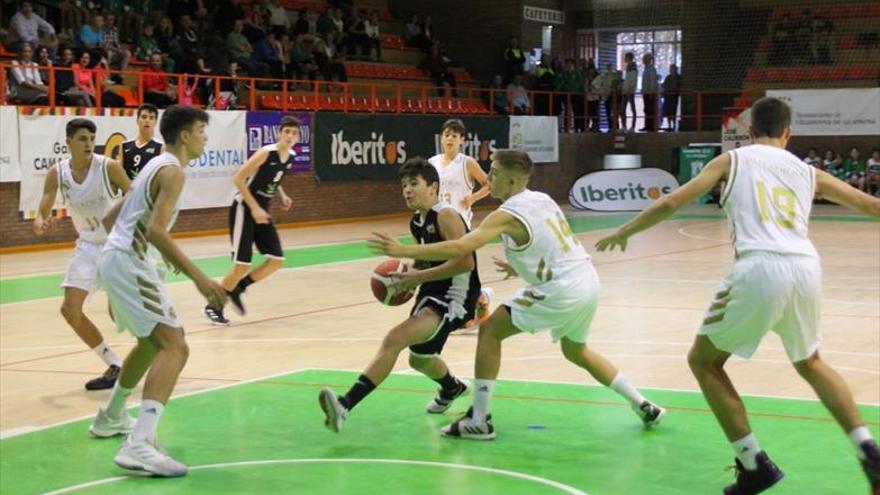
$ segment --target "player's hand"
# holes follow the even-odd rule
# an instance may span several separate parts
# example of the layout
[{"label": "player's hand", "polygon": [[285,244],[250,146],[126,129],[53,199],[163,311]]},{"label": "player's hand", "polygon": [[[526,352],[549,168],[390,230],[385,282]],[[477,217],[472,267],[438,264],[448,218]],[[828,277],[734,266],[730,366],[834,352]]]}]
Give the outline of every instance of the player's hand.
[{"label": "player's hand", "polygon": [[54,218],[50,217],[45,219],[38,215],[34,220],[33,225],[33,230],[35,234],[39,236],[44,234],[52,228]]},{"label": "player's hand", "polygon": [[391,257],[398,258],[405,257],[404,250],[404,246],[398,241],[387,234],[373,232],[374,238],[367,240],[367,246],[370,251],[375,254],[383,254]]},{"label": "player's hand", "polygon": [[472,205],[472,201],[470,196],[463,198],[460,202],[461,207],[465,209],[469,209]]},{"label": "player's hand", "polygon": [[603,238],[598,241],[595,246],[598,251],[603,252],[606,250],[613,251],[615,246],[619,246],[623,253],[626,249],[628,238],[618,231],[611,235]]},{"label": "player's hand", "polygon": [[291,198],[285,194],[282,194],[280,197],[281,203],[284,211],[289,211],[291,208],[293,203]]},{"label": "player's hand", "polygon": [[396,293],[412,292],[423,282],[421,276],[417,270],[408,270],[404,272],[393,272],[388,274],[388,277],[394,281],[388,286]]},{"label": "player's hand", "polygon": [[197,289],[206,299],[210,307],[215,308],[222,308],[225,304],[228,296],[226,291],[221,285],[206,277],[204,279],[195,281]]},{"label": "player's hand", "polygon": [[252,211],[252,216],[257,224],[268,224],[271,219],[270,215],[263,208],[259,207]]},{"label": "player's hand", "polygon": [[513,277],[517,277],[518,275],[516,271],[510,264],[505,261],[493,256],[493,262],[496,266],[497,270],[495,271],[506,274],[504,280],[506,280]]}]

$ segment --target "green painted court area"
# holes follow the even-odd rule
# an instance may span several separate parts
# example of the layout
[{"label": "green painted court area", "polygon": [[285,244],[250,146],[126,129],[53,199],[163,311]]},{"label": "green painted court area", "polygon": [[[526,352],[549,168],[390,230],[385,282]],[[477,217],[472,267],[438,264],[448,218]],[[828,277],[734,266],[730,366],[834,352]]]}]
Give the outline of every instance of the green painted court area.
[{"label": "green painted court area", "polygon": [[[87,435],[88,419],[0,440],[0,491],[4,494],[41,493],[106,480],[70,493],[153,494],[280,493],[309,494],[522,494],[587,493],[591,495],[648,493],[657,495],[720,493],[723,486],[733,480],[731,452],[700,394],[649,389],[646,395],[670,409],[662,425],[647,432],[617,395],[601,387],[501,380],[496,387],[493,412],[498,438],[492,442],[444,439],[438,429],[462,413],[471,402],[466,397],[443,416],[427,415],[423,408],[434,392],[435,384],[421,376],[393,375],[355,409],[339,435],[325,429],[316,394],[322,385],[343,392],[357,376],[356,372],[307,370],[171,400],[160,427],[161,445],[192,468],[188,476],[177,479],[142,478],[116,467],[111,461],[122,439],[96,440]],[[818,402],[747,397],[753,425],[764,447],[786,473],[786,478],[768,494],[857,494],[869,492],[851,444]],[[861,407],[874,435],[880,435],[880,407]]]}]

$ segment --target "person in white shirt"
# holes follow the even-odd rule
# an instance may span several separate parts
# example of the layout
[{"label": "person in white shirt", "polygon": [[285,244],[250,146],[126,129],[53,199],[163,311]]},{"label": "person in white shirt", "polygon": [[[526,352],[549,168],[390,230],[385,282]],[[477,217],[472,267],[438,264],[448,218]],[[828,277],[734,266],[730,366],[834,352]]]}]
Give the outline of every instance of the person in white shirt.
[{"label": "person in white shirt", "polygon": [[379,14],[378,10],[373,10],[370,15],[370,17],[364,20],[364,26],[367,39],[367,47],[368,53],[372,60],[381,62],[383,61],[382,52],[382,41],[379,28]]},{"label": "person in white shirt", "polygon": [[[50,53],[54,56],[56,49],[57,51],[58,41],[54,27],[48,22],[33,12],[33,6],[31,1],[22,1],[18,12],[12,16],[10,27],[11,44],[9,48],[17,51],[22,44],[30,44],[32,48],[39,46],[44,46],[50,49]],[[40,33],[45,36],[40,38]]]},{"label": "person in white shirt", "polygon": [[631,107],[633,118],[630,130],[634,130],[636,125],[637,116],[635,102],[635,94],[638,83],[638,69],[632,52],[625,53],[625,66],[624,77],[621,89],[622,103],[619,110],[621,118],[623,131],[627,129],[626,120],[626,112],[627,106]]},{"label": "person in white shirt", "polygon": [[[456,240],[427,244],[405,246],[389,235],[379,234],[367,244],[373,251],[394,257],[433,260],[453,259],[471,253],[501,236],[507,261],[496,260],[497,267],[509,277],[520,276],[527,283],[513,297],[497,308],[479,330],[475,368],[474,403],[465,416],[442,429],[443,436],[492,441],[496,437],[489,404],[500,366],[502,341],[517,334],[549,331],[554,342],[559,342],[564,357],[625,398],[646,427],[658,425],[666,410],[645,399],[609,361],[589,348],[586,343],[590,325],[598,307],[599,279],[587,253],[573,232],[556,202],[546,194],[526,189],[533,167],[528,153],[512,150],[498,150],[492,156],[489,183],[492,196],[504,202],[499,208],[488,215],[477,228]],[[403,273],[396,276],[405,287],[410,274]]]},{"label": "person in white shirt", "polygon": [[16,103],[23,104],[45,105],[49,103],[49,88],[42,79],[37,64],[32,61],[33,48],[27,43],[21,45],[16,59],[12,61],[9,99]]},{"label": "person in white shirt", "polygon": [[265,7],[270,14],[269,23],[272,30],[279,39],[289,30],[291,26],[287,11],[283,6],[278,5],[277,0],[267,0]]},{"label": "person in white shirt", "polygon": [[755,143],[715,157],[693,180],[655,202],[638,216],[596,244],[599,251],[627,248],[628,238],[655,225],[723,183],[721,203],[729,219],[736,260],[715,295],[688,356],[688,362],[712,410],[734,450],[738,475],[735,483],[724,490],[727,495],[760,493],[778,482],[784,475],[760,447],[747,419],[745,407],[723,366],[732,354],[749,359],[769,329],[780,336],[787,355],[800,376],[805,379],[850,438],[875,493],[880,489],[880,453],[843,379],[819,356],[819,323],[822,288],[820,259],[808,236],[808,222],[814,194],[854,210],[880,219],[880,201],[805,163],[785,149],[791,135],[791,109],[784,101],[766,96],[752,105],[750,133]]},{"label": "person in white shirt", "polygon": [[822,158],[818,154],[817,149],[813,147],[809,148],[807,156],[803,160],[806,164],[816,168],[821,169],[822,167]]}]

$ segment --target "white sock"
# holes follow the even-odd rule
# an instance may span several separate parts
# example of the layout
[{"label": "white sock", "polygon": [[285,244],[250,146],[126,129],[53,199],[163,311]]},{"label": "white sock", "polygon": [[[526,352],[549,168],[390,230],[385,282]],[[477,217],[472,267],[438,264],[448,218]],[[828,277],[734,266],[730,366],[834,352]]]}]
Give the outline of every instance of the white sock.
[{"label": "white sock", "polygon": [[622,372],[619,372],[612,381],[609,387],[627,400],[631,404],[634,409],[638,409],[646,400],[635,387],[631,385],[627,378]]},{"label": "white sock", "polygon": [[756,455],[761,450],[754,432],[750,434],[736,441],[732,442],[732,445],[736,456],[747,470],[753,470],[757,469]]},{"label": "white sock", "polygon": [[121,367],[122,363],[121,359],[114,353],[106,343],[107,342],[102,341],[99,345],[95,346],[92,350],[109,366],[113,365]]},{"label": "white sock", "polygon": [[127,388],[121,385],[121,383],[118,379],[112,391],[108,402],[105,411],[111,418],[120,418],[125,411],[126,401],[131,394],[133,389]]},{"label": "white sock", "polygon": [[165,406],[157,401],[147,399],[142,402],[137,422],[132,432],[132,440],[136,441],[143,440],[154,440],[160,418],[164,410]]},{"label": "white sock", "polygon": [[856,449],[859,459],[864,460],[865,455],[861,448],[862,443],[873,440],[873,438],[869,430],[866,426],[861,426],[854,429],[850,432],[848,434]]},{"label": "white sock", "polygon": [[475,387],[473,407],[473,419],[478,422],[483,422],[488,414],[489,412],[489,405],[494,387],[495,380],[479,379],[475,379]]}]

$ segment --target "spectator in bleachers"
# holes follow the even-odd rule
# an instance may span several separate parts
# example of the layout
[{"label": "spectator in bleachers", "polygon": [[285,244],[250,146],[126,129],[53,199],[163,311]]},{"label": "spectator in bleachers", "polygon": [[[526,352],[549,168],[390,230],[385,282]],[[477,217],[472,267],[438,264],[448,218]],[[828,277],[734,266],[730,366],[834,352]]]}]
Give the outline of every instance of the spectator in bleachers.
[{"label": "spectator in bleachers", "polygon": [[170,53],[175,61],[175,66],[179,72],[190,74],[206,74],[211,71],[204,65],[204,47],[200,36],[193,21],[189,15],[182,15],[179,20],[178,28],[175,35],[179,51]]},{"label": "spectator in bleachers", "polygon": [[157,27],[155,31],[155,36],[159,49],[173,60],[172,54],[179,52],[179,42],[175,34],[173,24],[171,20],[167,15],[163,15],[160,19]]},{"label": "spectator in bleachers", "polygon": [[276,37],[274,32],[270,31],[266,35],[262,40],[258,42],[254,48],[253,55],[253,59],[268,66],[272,77],[276,79],[281,79],[285,78],[282,55],[282,49],[279,41]]},{"label": "spectator in bleachers", "polygon": [[204,0],[170,0],[167,4],[166,12],[169,17],[179,25],[183,19],[187,15],[194,24],[196,19],[202,19],[206,17],[208,12],[203,1]]},{"label": "spectator in bleachers", "polygon": [[458,97],[456,80],[449,70],[449,64],[447,59],[441,54],[439,44],[434,44],[431,49],[430,53],[420,62],[419,67],[427,71],[433,80],[437,90],[438,96],[445,96],[444,85],[449,83],[453,96]]},{"label": "spectator in bleachers", "polygon": [[91,54],[87,51],[83,51],[80,55],[78,62],[72,65],[75,83],[79,90],[88,97],[88,102],[86,106],[94,106],[95,102],[95,87],[93,79],[93,71],[89,68],[91,60]]},{"label": "spectator in bleachers", "polygon": [[[811,20],[810,39],[809,44],[810,60],[812,63],[827,64],[831,63],[830,56],[830,51],[831,31],[832,27],[830,19],[824,19],[817,14],[814,14]],[[826,28],[826,23],[830,24]]]},{"label": "spectator in bleachers", "polygon": [[[611,63],[607,63],[604,71],[600,73],[593,79],[592,84],[593,91],[599,96],[599,102],[604,109],[605,116],[610,128],[617,128],[612,118],[612,106],[611,93],[614,74]],[[597,114],[597,119],[600,117]]]},{"label": "spectator in bleachers", "polygon": [[585,62],[582,59],[583,65],[581,70],[583,75],[583,91],[586,101],[586,114],[583,128],[585,131],[600,132],[600,110],[599,106],[600,96],[600,92],[594,83],[598,80],[599,74],[592,57]]},{"label": "spectator in bleachers", "polygon": [[317,33],[322,35],[327,33],[333,30],[337,29],[333,19],[333,13],[337,10],[334,8],[328,8],[320,13],[316,25]]},{"label": "spectator in bleachers", "polygon": [[265,0],[264,6],[269,14],[269,26],[271,31],[273,31],[278,39],[290,29],[290,21],[286,9],[282,6],[278,5],[277,0]]},{"label": "spectator in bleachers", "polygon": [[507,98],[512,114],[517,115],[522,115],[529,114],[530,108],[530,102],[528,93],[522,82],[522,75],[516,75],[507,87]]},{"label": "spectator in bleachers", "polygon": [[794,32],[794,36],[792,41],[793,61],[799,61],[806,64],[812,63],[809,47],[810,46],[812,23],[812,12],[808,9],[804,9],[795,24]]},{"label": "spectator in bleachers", "polygon": [[96,60],[103,56],[103,47],[105,31],[104,26],[104,18],[100,13],[96,13],[91,16],[89,24],[82,25],[77,36],[77,41],[79,46],[89,51],[92,58]]},{"label": "spectator in bleachers", "polygon": [[681,89],[682,85],[682,80],[676,64],[671,64],[669,68],[669,73],[663,81],[663,99],[662,112],[663,116],[666,120],[666,130],[672,132],[677,131],[677,115]]},{"label": "spectator in bleachers", "polygon": [[643,99],[643,104],[645,116],[645,124],[641,131],[653,132],[657,132],[657,121],[658,99],[659,88],[657,71],[653,63],[654,59],[652,54],[644,54],[643,59],[642,87]]},{"label": "spectator in bleachers", "polygon": [[335,79],[342,83],[347,82],[347,74],[345,69],[344,62],[337,49],[335,43],[335,32],[332,31],[324,37],[318,37],[313,46],[313,55],[316,64],[325,81],[331,81]]},{"label": "spectator in bleachers", "polygon": [[844,180],[852,186],[865,191],[866,161],[862,158],[858,147],[851,147],[849,154],[843,162],[843,168]]},{"label": "spectator in bleachers", "polygon": [[[304,48],[302,41],[302,36],[295,36],[286,51],[288,60],[287,77],[298,80],[306,80],[304,79],[314,80],[316,77],[317,66],[311,53]],[[303,84],[305,90],[310,88],[309,84]],[[336,32],[332,30],[328,35]]]},{"label": "spectator in bleachers", "polygon": [[[367,53],[373,61],[383,61],[382,52],[382,41],[380,33],[379,20],[379,14],[378,10],[373,10],[370,15],[370,17],[365,19],[364,22],[365,31],[367,38]],[[372,54],[375,50],[375,56]]]},{"label": "spectator in bleachers", "polygon": [[496,74],[486,88],[484,101],[488,108],[492,109],[493,111],[502,115],[507,115],[509,112],[509,102],[507,93],[507,89],[503,84],[502,75]]},{"label": "spectator in bleachers", "polygon": [[804,163],[818,169],[822,169],[822,158],[818,154],[817,149],[813,147],[809,148],[807,156],[803,158]]},{"label": "spectator in bleachers", "polygon": [[627,52],[624,57],[625,63],[625,68],[624,77],[621,89],[622,97],[622,104],[620,109],[620,113],[622,121],[622,129],[627,130],[626,119],[628,105],[631,109],[633,118],[630,130],[635,130],[637,118],[635,100],[635,94],[638,83],[638,68],[632,52]]},{"label": "spectator in bleachers", "polygon": [[229,33],[232,29],[236,20],[244,20],[245,16],[245,12],[240,4],[240,0],[217,0],[214,15],[214,26],[224,35]]},{"label": "spectator in bleachers", "polygon": [[128,66],[131,55],[131,51],[120,42],[119,30],[116,24],[116,17],[110,14],[106,16],[103,43],[104,53],[108,60],[109,64],[113,69],[120,70],[126,70]]},{"label": "spectator in bleachers", "polygon": [[122,7],[122,11],[118,16],[121,36],[124,41],[133,41],[141,31],[145,20],[151,13],[151,2],[141,0],[137,1],[126,2]]},{"label": "spectator in bleachers", "polygon": [[768,62],[772,65],[788,65],[791,61],[791,55],[794,36],[794,25],[789,15],[785,14],[780,22],[773,26],[771,34],[771,41],[768,54]]},{"label": "spectator in bleachers", "polygon": [[169,83],[169,75],[164,70],[162,56],[158,53],[153,53],[150,57],[149,62],[149,66],[142,71],[144,97],[144,101],[155,105],[160,108],[164,108],[177,102],[177,87]]},{"label": "spectator in bleachers", "polygon": [[511,37],[508,42],[508,45],[504,55],[505,65],[505,77],[507,81],[511,81],[515,75],[523,75],[524,69],[524,65],[526,60],[525,55],[519,45],[519,39],[516,37]]},{"label": "spectator in bleachers", "polygon": [[560,92],[554,100],[554,107],[558,110],[555,115],[564,115],[561,123],[564,128],[570,129],[569,122],[572,122],[574,126],[574,131],[579,132],[583,129],[584,100],[583,89],[583,76],[576,66],[574,60],[570,59],[566,59],[561,71],[557,73],[557,79],[554,86],[555,91]]},{"label": "spectator in bleachers", "polygon": [[150,58],[153,53],[162,53],[155,35],[155,26],[151,23],[147,23],[143,25],[141,33],[136,42],[135,56],[137,60],[149,62]]},{"label": "spectator in bleachers", "polygon": [[81,26],[85,23],[88,18],[89,14],[88,10],[72,0],[59,0],[58,7],[60,13],[61,31],[65,33],[69,39],[73,39]]},{"label": "spectator in bleachers", "polygon": [[254,77],[266,77],[269,72],[269,66],[262,62],[257,61],[254,57],[254,50],[248,39],[243,34],[244,24],[243,20],[236,20],[233,24],[233,29],[226,35],[225,44],[229,57],[243,67],[248,74]]},{"label": "spectator in bleachers", "polygon": [[366,25],[363,16],[363,11],[355,10],[349,23],[347,31],[348,55],[353,58],[359,58],[363,59],[367,57],[369,49],[369,38],[366,32]]},{"label": "spectator in bleachers", "polygon": [[824,171],[838,178],[841,178],[841,170],[843,159],[841,155],[828,148],[824,153],[822,165]]},{"label": "spectator in bleachers", "polygon": [[73,49],[68,47],[62,50],[61,57],[58,64],[55,68],[55,84],[56,104],[85,107],[91,105],[91,98],[87,93],[77,86],[73,72],[71,68],[74,61],[74,54]]},{"label": "spectator in bleachers", "polygon": [[49,53],[49,50],[45,47],[40,47],[37,51],[37,59],[36,64],[40,67],[39,71],[41,80],[48,85],[51,76],[53,61]]},{"label": "spectator in bleachers", "polygon": [[420,26],[421,27],[422,35],[425,39],[425,43],[429,50],[438,40],[434,38],[432,18],[430,15],[426,15]]},{"label": "spectator in bleachers", "polygon": [[537,66],[534,73],[535,81],[536,81],[534,90],[538,92],[534,94],[534,111],[535,115],[551,115],[550,98],[549,92],[553,91],[556,72],[547,55],[542,53],[540,62]]},{"label": "spectator in bleachers", "polygon": [[413,14],[409,23],[405,24],[404,35],[404,41],[407,46],[419,48],[427,50],[429,47],[430,42],[423,34],[418,14]]},{"label": "spectator in bleachers", "polygon": [[874,148],[872,151],[871,157],[867,160],[866,168],[865,191],[880,197],[880,149]]},{"label": "spectator in bleachers", "polygon": [[46,105],[49,101],[48,97],[49,89],[46,83],[42,79],[36,63],[32,60],[33,54],[33,49],[29,43],[21,43],[16,59],[12,60],[9,80],[10,88],[9,98],[16,103],[23,104]]},{"label": "spectator in bleachers", "polygon": [[101,105],[105,107],[125,107],[125,99],[114,90],[113,85],[122,84],[122,80],[120,75],[111,73],[109,63],[105,57],[101,57],[91,70],[94,75],[96,80],[101,82]]},{"label": "spectator in bleachers", "polygon": [[[23,44],[29,44],[33,50],[36,46],[45,46],[49,48],[51,53],[54,53],[58,45],[58,41],[54,27],[48,22],[38,15],[33,12],[33,7],[32,2],[24,1],[21,4],[18,12],[12,16],[9,34],[9,44],[8,48],[13,51],[20,52],[20,46]],[[42,39],[39,34],[43,34]]]}]

